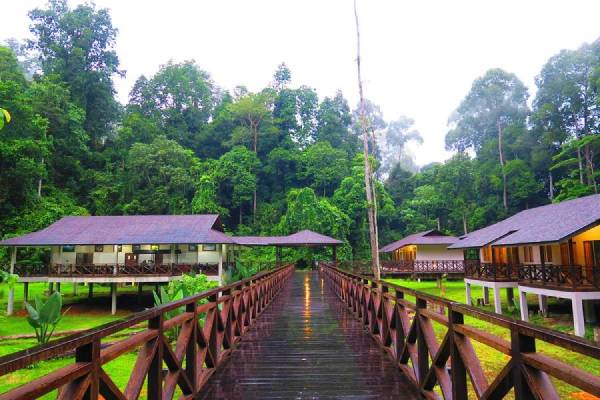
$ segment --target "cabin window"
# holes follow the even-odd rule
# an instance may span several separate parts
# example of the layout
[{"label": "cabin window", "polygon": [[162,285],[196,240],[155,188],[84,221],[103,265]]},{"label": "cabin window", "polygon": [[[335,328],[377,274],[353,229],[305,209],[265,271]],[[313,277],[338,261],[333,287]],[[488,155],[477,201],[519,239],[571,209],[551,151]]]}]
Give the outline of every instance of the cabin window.
[{"label": "cabin window", "polygon": [[117,245],[117,252],[122,252],[122,245]]},{"label": "cabin window", "polygon": [[548,263],[553,263],[552,246],[550,245],[546,245],[544,246],[540,246],[540,247],[544,261]]},{"label": "cabin window", "polygon": [[585,266],[587,267],[600,266],[600,239],[595,241],[584,241],[584,248]]},{"label": "cabin window", "polygon": [[150,247],[152,251],[158,251],[159,249],[159,245],[155,244],[153,245],[150,246]]},{"label": "cabin window", "polygon": [[479,259],[479,253],[478,249],[465,249],[464,252],[464,259],[467,260],[474,260],[478,261]]},{"label": "cabin window", "polygon": [[529,263],[533,263],[533,250],[532,246],[524,246],[524,262]]},{"label": "cabin window", "polygon": [[202,246],[202,250],[205,251],[216,251],[216,244],[203,244]]},{"label": "cabin window", "polygon": [[140,251],[141,249],[141,245],[139,244],[133,244],[132,247],[132,251]]},{"label": "cabin window", "polygon": [[104,252],[104,245],[95,245],[94,251],[97,252]]},{"label": "cabin window", "polygon": [[188,251],[191,252],[197,252],[198,247],[197,244],[189,244],[188,247]]},{"label": "cabin window", "polygon": [[75,246],[73,245],[66,245],[62,246],[62,252],[75,252]]},{"label": "cabin window", "polygon": [[492,251],[490,246],[488,246],[482,248],[483,258],[484,262],[491,262],[492,260]]}]

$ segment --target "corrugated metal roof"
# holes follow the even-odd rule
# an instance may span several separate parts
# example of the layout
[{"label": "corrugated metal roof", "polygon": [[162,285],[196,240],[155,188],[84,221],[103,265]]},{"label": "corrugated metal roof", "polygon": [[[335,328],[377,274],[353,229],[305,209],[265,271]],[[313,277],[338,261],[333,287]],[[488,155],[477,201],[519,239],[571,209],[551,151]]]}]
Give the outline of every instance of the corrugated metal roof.
[{"label": "corrugated metal roof", "polygon": [[63,245],[126,244],[140,244],[235,243],[232,238],[223,234],[218,215],[137,215],[135,216],[71,216],[63,218],[42,230],[6,240],[0,241],[0,245],[11,246]]},{"label": "corrugated metal roof", "polygon": [[395,242],[389,244],[381,248],[379,251],[383,253],[391,252],[408,245],[449,245],[459,241],[456,237],[444,234],[437,230],[429,230],[422,232],[416,233],[405,237]]},{"label": "corrugated metal roof", "polygon": [[343,242],[328,236],[309,230],[305,230],[286,236],[270,236],[266,237],[252,236],[234,237],[235,242],[241,245],[274,246],[303,246],[336,245],[341,245]]},{"label": "corrugated metal roof", "polygon": [[539,207],[522,211],[502,221],[470,233],[448,248],[464,248],[481,247],[491,244],[501,246],[506,246],[523,244],[557,242],[573,235],[600,222],[600,195],[591,195],[585,197]]}]

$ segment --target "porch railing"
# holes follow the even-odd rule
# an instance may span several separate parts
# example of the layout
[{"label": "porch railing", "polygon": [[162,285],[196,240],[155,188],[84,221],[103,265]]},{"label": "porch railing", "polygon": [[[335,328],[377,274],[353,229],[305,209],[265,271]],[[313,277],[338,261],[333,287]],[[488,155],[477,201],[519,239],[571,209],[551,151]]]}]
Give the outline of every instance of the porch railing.
[{"label": "porch railing", "polygon": [[464,266],[465,278],[475,279],[489,281],[518,281],[519,277],[518,265],[491,263],[484,263],[474,260],[466,260]]},{"label": "porch railing", "polygon": [[521,265],[519,268],[519,282],[535,285],[540,284],[546,287],[552,287],[570,289],[581,289],[600,290],[600,267],[585,267],[578,265],[567,266],[546,264],[547,265]]},{"label": "porch railing", "polygon": [[[560,355],[571,352],[579,354],[581,359],[600,359],[600,347],[586,340],[489,312],[386,282],[374,280],[370,277],[357,275],[323,264],[320,271],[326,283],[354,316],[362,322],[365,328],[387,354],[422,392],[425,398],[440,398],[439,392],[444,399],[501,399],[514,390],[516,399],[560,399],[552,378],[564,382],[594,396],[600,396],[600,376],[584,369],[587,362],[583,361],[578,365],[566,362],[559,357],[537,351],[537,346],[542,343],[558,347]],[[477,342],[490,347],[501,353],[504,366],[489,376],[485,372],[472,342]],[[505,332],[509,339],[494,333],[499,330]],[[481,328],[484,323],[490,324],[494,329]],[[415,302],[407,301],[407,296],[413,297]]]},{"label": "porch railing", "polygon": [[428,273],[433,273],[456,274],[464,273],[464,260],[423,260],[401,261],[391,261],[387,260],[385,261],[381,261],[382,270],[385,272]]},{"label": "porch railing", "polygon": [[[247,279],[141,312],[122,320],[53,341],[47,344],[0,357],[0,377],[41,362],[74,353],[75,357],[64,366],[0,395],[0,400],[22,400],[39,398],[58,389],[58,398],[71,400],[86,399],[138,399],[144,390],[148,399],[171,399],[180,391],[183,398],[193,398],[198,395],[211,375],[228,357],[235,346],[265,308],[275,297],[293,271],[293,265],[287,265],[271,271],[261,273]],[[137,353],[136,361],[131,365],[130,377],[124,391],[119,388],[104,368],[106,364],[126,354]],[[111,335],[141,324],[146,324],[146,328],[119,341],[110,343]],[[175,340],[168,339],[175,334]]]}]

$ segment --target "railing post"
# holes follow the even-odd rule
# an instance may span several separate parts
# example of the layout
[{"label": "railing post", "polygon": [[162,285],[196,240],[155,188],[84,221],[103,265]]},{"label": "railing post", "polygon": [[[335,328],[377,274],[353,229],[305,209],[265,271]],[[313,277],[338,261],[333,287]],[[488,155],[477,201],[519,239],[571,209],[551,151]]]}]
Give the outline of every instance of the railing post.
[{"label": "railing post", "polygon": [[425,336],[421,326],[421,310],[426,309],[427,305],[426,300],[417,297],[416,300],[415,319],[417,334],[417,346],[418,368],[418,374],[417,379],[420,387],[423,382],[429,370],[429,354],[426,341],[425,340]]},{"label": "railing post", "polygon": [[161,313],[160,315],[149,320],[149,329],[158,331],[156,352],[153,358],[148,372],[147,385],[148,400],[162,400],[163,363],[163,314]]},{"label": "railing post", "polygon": [[524,363],[522,355],[523,352],[530,352],[532,353],[536,351],[534,338],[520,333],[518,325],[513,323],[511,326],[511,356],[513,365],[512,370],[514,386],[515,400],[533,400],[535,398],[530,389],[523,373]]},{"label": "railing post", "polygon": [[468,399],[467,373],[465,365],[460,355],[455,339],[457,334],[454,330],[454,325],[457,324],[461,325],[464,324],[464,317],[461,313],[454,311],[451,302],[448,306],[448,312],[449,332],[451,340],[451,369],[452,391],[452,399]]},{"label": "railing post", "polygon": [[186,348],[186,365],[185,372],[191,385],[194,394],[198,389],[197,374],[197,345],[198,325],[197,305],[196,301],[186,304],[186,312],[190,312],[193,313],[192,324],[192,330]]},{"label": "railing post", "polygon": [[97,400],[99,395],[99,383],[100,379],[99,375],[100,367],[100,339],[95,339],[90,343],[88,343],[80,347],[76,348],[75,355],[75,362],[90,363],[92,368],[90,374],[91,382],[85,393],[83,399],[88,400]]}]

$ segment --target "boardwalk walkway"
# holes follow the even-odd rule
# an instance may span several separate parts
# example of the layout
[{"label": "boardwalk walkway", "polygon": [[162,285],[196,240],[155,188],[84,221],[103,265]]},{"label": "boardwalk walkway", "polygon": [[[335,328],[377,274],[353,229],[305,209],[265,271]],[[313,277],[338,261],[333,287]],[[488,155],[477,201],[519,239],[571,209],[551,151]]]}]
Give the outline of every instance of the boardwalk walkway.
[{"label": "boardwalk walkway", "polygon": [[257,323],[246,335],[227,363],[222,366],[209,380],[203,392],[202,399],[413,399],[420,398],[412,384],[384,354],[328,288],[323,284],[317,272],[295,272],[278,297],[260,317]]}]

